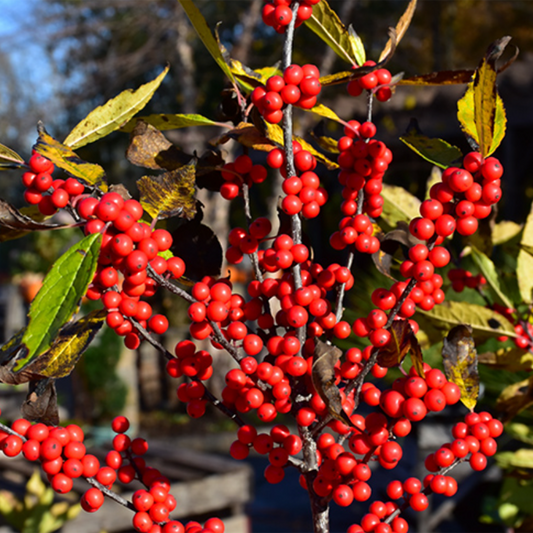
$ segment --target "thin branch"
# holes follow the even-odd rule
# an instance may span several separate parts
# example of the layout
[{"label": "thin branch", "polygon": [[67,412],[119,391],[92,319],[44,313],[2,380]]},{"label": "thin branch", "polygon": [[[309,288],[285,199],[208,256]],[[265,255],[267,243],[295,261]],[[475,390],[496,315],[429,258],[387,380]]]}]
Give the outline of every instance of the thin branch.
[{"label": "thin branch", "polygon": [[87,482],[98,489],[109,498],[121,505],[133,511],[133,512],[137,512],[137,511],[132,503],[126,500],[116,493],[106,487],[100,483],[95,479],[91,477],[86,478]]}]

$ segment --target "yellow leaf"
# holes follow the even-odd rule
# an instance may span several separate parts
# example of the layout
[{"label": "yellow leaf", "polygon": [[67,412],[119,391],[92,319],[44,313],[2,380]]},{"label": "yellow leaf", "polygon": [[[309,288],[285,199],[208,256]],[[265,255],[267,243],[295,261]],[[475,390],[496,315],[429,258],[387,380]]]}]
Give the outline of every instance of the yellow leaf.
[{"label": "yellow leaf", "polygon": [[421,203],[419,199],[410,193],[403,187],[386,184],[383,184],[383,189],[381,193],[384,201],[383,210],[381,217],[390,227],[394,228],[400,220],[408,223],[414,218],[419,216],[419,208]]},{"label": "yellow leaf", "polygon": [[33,148],[39,153],[53,162],[58,167],[62,169],[68,174],[82,181],[91,186],[97,187],[104,191],[107,191],[107,185],[104,180],[105,178],[105,172],[103,168],[96,164],[88,163],[80,159],[72,149],[61,143],[48,134],[41,123],[39,123],[39,138]]},{"label": "yellow leaf", "polygon": [[533,354],[526,350],[515,347],[510,348],[502,348],[494,352],[486,352],[479,355],[479,362],[492,367],[512,372],[525,371],[529,371],[533,369]]},{"label": "yellow leaf", "polygon": [[145,176],[137,181],[137,186],[140,192],[140,202],[144,209],[153,218],[161,219],[179,215],[189,219],[193,218],[196,212],[195,188],[196,162],[194,161],[176,170],[166,172],[158,176]]},{"label": "yellow leaf", "polygon": [[497,223],[494,227],[492,231],[492,239],[494,246],[500,245],[505,243],[509,241],[518,235],[522,229],[523,225],[510,221],[502,221]]},{"label": "yellow leaf", "polygon": [[533,377],[531,377],[508,386],[503,390],[498,399],[496,406],[499,412],[503,413],[502,422],[506,423],[514,418],[518,414],[525,409],[533,405]]},{"label": "yellow leaf", "polygon": [[396,26],[396,42],[394,43],[390,37],[389,39],[380,55],[379,61],[382,61],[390,52],[394,46],[398,44],[407,30],[411,22],[417,4],[417,0],[410,0],[410,1],[405,11],[399,20]]},{"label": "yellow leaf", "polygon": [[478,359],[474,341],[471,334],[472,329],[464,325],[459,325],[452,329],[443,341],[443,347],[442,352],[444,369],[448,380],[456,384],[459,388],[461,392],[461,401],[468,409],[472,410],[476,405],[479,394],[479,375],[477,367]]},{"label": "yellow leaf", "polygon": [[527,248],[533,246],[533,203],[525,224],[520,245],[526,248],[526,249],[520,249],[517,260],[517,275],[518,285],[523,302],[530,304],[533,300],[532,292],[533,290],[533,257],[527,250]]},{"label": "yellow leaf", "polygon": [[0,163],[1,165],[5,164],[9,165],[14,164],[18,166],[20,164],[24,164],[24,160],[21,156],[11,149],[4,145],[0,143]]},{"label": "yellow leaf", "polygon": [[148,103],[168,72],[168,65],[158,77],[135,90],[127,89],[101,106],[97,107],[72,130],[64,141],[65,145],[75,149],[96,141],[118,129],[128,121]]},{"label": "yellow leaf", "polygon": [[227,126],[224,124],[219,123],[197,114],[152,114],[152,115],[136,117],[127,122],[125,125],[120,128],[120,131],[129,132],[133,131],[138,122],[142,121],[153,126],[161,131],[177,129],[194,126]]}]

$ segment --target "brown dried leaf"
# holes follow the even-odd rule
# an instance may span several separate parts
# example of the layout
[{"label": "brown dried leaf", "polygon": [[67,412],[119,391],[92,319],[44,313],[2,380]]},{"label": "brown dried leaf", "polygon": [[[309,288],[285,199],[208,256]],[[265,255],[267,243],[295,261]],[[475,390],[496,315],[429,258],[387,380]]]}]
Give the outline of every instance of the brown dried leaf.
[{"label": "brown dried leaf", "polygon": [[397,85],[420,85],[424,86],[443,85],[466,84],[470,82],[475,72],[474,70],[455,70],[451,71],[440,71],[422,75],[418,75],[404,78]]},{"label": "brown dried leaf", "polygon": [[338,348],[332,345],[327,344],[319,339],[315,339],[315,347],[312,370],[312,381],[316,391],[325,403],[331,416],[351,427],[355,427],[353,423],[343,409],[340,391],[335,383],[335,365],[342,355],[342,351]]},{"label": "brown dried leaf", "polygon": [[141,120],[139,120],[130,135],[130,143],[126,152],[127,159],[134,165],[146,168],[158,170],[175,170],[190,162],[193,156],[188,155],[177,148],[155,127]]},{"label": "brown dried leaf", "polygon": [[496,406],[499,411],[503,413],[502,420],[503,423],[507,423],[523,410],[533,405],[533,376],[524,380],[506,387],[499,396]]},{"label": "brown dried leaf", "polygon": [[232,139],[243,145],[257,150],[269,152],[278,146],[270,140],[263,134],[252,124],[242,122],[233,129],[225,133],[219,137],[211,141],[212,146],[217,146],[225,143]]},{"label": "brown dried leaf", "polygon": [[49,230],[61,227],[59,224],[46,224],[40,221],[44,218],[39,212],[34,209],[30,211],[35,212],[35,219],[23,213],[13,206],[0,198],[0,242],[15,239],[23,236],[32,231],[40,231]]},{"label": "brown dried leaf", "polygon": [[28,420],[56,426],[59,424],[59,419],[57,403],[57,395],[55,387],[55,380],[46,378],[42,380],[30,383],[28,395],[22,407],[22,415]]},{"label": "brown dried leaf", "polygon": [[453,328],[444,339],[442,352],[444,369],[448,380],[458,385],[461,391],[461,401],[468,409],[472,410],[476,405],[479,393],[479,375],[477,366],[478,362],[477,353],[472,335],[472,328],[465,325],[460,325]]},{"label": "brown dried leaf", "polygon": [[137,181],[137,186],[140,192],[140,202],[144,209],[153,218],[163,219],[179,215],[192,220],[196,212],[195,189],[195,181],[196,159],[184,167],[172,171],[166,172],[158,176],[145,176]]},{"label": "brown dried leaf", "polygon": [[417,0],[411,0],[408,5],[405,11],[399,20],[396,26],[395,31],[395,40],[393,41],[391,36],[385,46],[380,56],[379,61],[383,60],[391,51],[394,47],[398,45],[409,26],[411,22],[417,4]]},{"label": "brown dried leaf", "polygon": [[381,348],[378,352],[378,357],[377,361],[379,365],[388,368],[399,366],[409,352],[414,353],[415,360],[421,353],[418,342],[410,325],[408,320],[395,320],[390,327],[391,339],[387,346]]}]

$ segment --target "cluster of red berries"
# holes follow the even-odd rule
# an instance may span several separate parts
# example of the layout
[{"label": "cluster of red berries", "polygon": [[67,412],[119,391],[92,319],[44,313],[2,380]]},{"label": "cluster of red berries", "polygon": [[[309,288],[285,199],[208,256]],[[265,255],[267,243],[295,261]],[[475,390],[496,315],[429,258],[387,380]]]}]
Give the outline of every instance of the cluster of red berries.
[{"label": "cluster of red berries", "polygon": [[[47,426],[41,423],[33,424],[25,419],[18,419],[11,424],[12,434],[0,430],[0,449],[7,457],[14,457],[21,454],[31,462],[40,461],[42,470],[46,473],[54,491],[60,494],[66,494],[72,490],[74,479],[82,477],[93,479],[110,490],[117,479],[126,485],[138,479],[147,488],[137,490],[132,497],[132,504],[135,509],[133,524],[134,530],[145,533],[224,533],[224,524],[219,518],[210,518],[203,527],[196,522],[189,522],[185,527],[181,522],[169,519],[169,514],[176,508],[176,500],[169,492],[171,483],[159,470],[147,466],[143,456],[148,450],[148,443],[142,438],[131,439],[125,434],[129,427],[129,421],[123,415],[114,419],[111,426],[116,435],[113,440],[113,449],[106,454],[104,466],[94,455],[86,453],[83,430],[75,424],[64,427]],[[98,487],[91,487],[81,496],[81,506],[86,512],[93,513],[101,507],[104,501],[104,494]]]},{"label": "cluster of red berries", "polygon": [[259,217],[252,222],[249,226],[248,231],[242,228],[238,227],[231,230],[228,237],[229,246],[226,251],[226,258],[229,263],[236,264],[241,263],[245,254],[252,254],[258,251],[259,245],[269,234],[272,228],[271,222],[265,217]]},{"label": "cluster of red berries", "polygon": [[374,227],[368,216],[359,213],[359,215],[344,217],[339,223],[339,230],[333,233],[330,237],[330,244],[334,249],[341,250],[349,246],[353,246],[353,248],[362,253],[374,254],[380,250],[380,242],[374,235]]},{"label": "cluster of red berries", "polygon": [[[500,304],[496,303],[491,307],[498,313],[505,317],[510,322],[515,324],[514,329],[517,336],[513,339],[516,346],[521,349],[530,350],[533,348],[533,324],[529,323],[525,318],[519,316],[516,309],[506,307]],[[508,336],[501,336],[497,338],[501,342],[505,342],[508,340]]]},{"label": "cluster of red berries", "polygon": [[475,275],[468,271],[460,268],[456,268],[448,271],[447,276],[452,283],[452,289],[456,292],[462,292],[465,287],[473,289],[478,289],[487,284],[486,278],[481,274]]},{"label": "cluster of red berries", "polygon": [[303,149],[298,141],[293,141],[294,163],[295,169],[298,175],[289,177],[287,176],[285,155],[282,149],[276,148],[269,152],[267,159],[267,163],[271,168],[278,169],[285,179],[282,185],[283,191],[286,195],[281,202],[281,208],[289,216],[296,215],[300,213],[306,218],[315,218],[319,213],[322,206],[327,202],[328,198],[326,190],[320,186],[320,179],[314,171],[317,165],[316,158],[308,151]]},{"label": "cluster of red berries", "polygon": [[250,157],[246,155],[239,155],[233,163],[226,163],[223,167],[221,174],[224,180],[220,190],[222,197],[228,200],[231,200],[242,194],[242,183],[245,182],[249,185],[252,183],[261,183],[267,178],[267,171],[264,166],[258,164],[254,165]]},{"label": "cluster of red berries", "polygon": [[24,197],[27,203],[38,206],[40,212],[46,216],[50,216],[56,213],[58,209],[66,207],[72,199],[77,197],[83,193],[85,189],[84,185],[74,178],[68,178],[67,180],[53,179],[54,165],[51,161],[39,154],[34,152],[29,160],[28,165],[30,170],[24,173],[22,177],[22,181],[26,189],[24,193]]},{"label": "cluster of red berries", "polygon": [[102,233],[103,237],[96,274],[86,296],[93,301],[101,299],[108,313],[106,323],[120,335],[125,337],[125,343],[128,348],[135,349],[140,345],[141,340],[130,319],[134,319],[143,327],[157,334],[163,334],[168,328],[168,321],[164,315],[153,314],[151,305],[140,298],[153,296],[158,288],[156,282],[147,275],[148,265],[159,275],[167,274],[176,279],[184,274],[186,264],[178,257],[170,257],[167,261],[158,254],[170,249],[173,237],[164,229],[153,229],[148,225],[139,221],[144,213],[140,203],[132,199],[124,200],[118,193],[105,193],[100,199],[89,197],[81,200],[76,206],[79,216],[86,221],[85,234]]},{"label": "cluster of red berries", "polygon": [[[291,0],[265,0],[266,2],[262,12],[262,19],[265,24],[274,28],[277,33],[285,33],[287,27],[292,21],[293,15],[291,7]],[[295,25],[297,27],[312,16],[313,6],[319,3],[320,0],[302,0],[299,4],[297,11]]]},{"label": "cluster of red berries", "polygon": [[342,194],[344,201],[341,205],[341,210],[344,215],[349,216],[355,215],[357,211],[357,201],[360,191],[364,191],[364,200],[363,211],[373,218],[378,218],[382,214],[383,199],[380,194],[383,188],[382,179],[392,160],[392,153],[383,142],[372,139],[376,133],[376,126],[371,122],[361,123],[352,119],[344,129],[345,136],[339,139],[338,146],[340,152],[337,161],[341,169],[339,176],[339,181],[344,188]]},{"label": "cluster of red berries", "polygon": [[[390,73],[387,69],[381,68],[367,74],[359,78],[350,81],[347,86],[347,90],[350,95],[356,97],[362,94],[363,90],[367,90],[375,94],[376,99],[382,102],[388,101],[392,97],[392,92],[390,85],[392,78]],[[376,65],[375,61],[369,60],[363,64],[363,67]]]},{"label": "cluster of red berries", "polygon": [[244,425],[239,428],[237,432],[237,440],[232,443],[230,447],[230,453],[233,458],[237,460],[242,460],[248,457],[251,448],[261,455],[268,455],[269,464],[264,471],[264,477],[269,483],[274,484],[281,482],[285,477],[284,469],[287,465],[290,457],[298,454],[302,448],[302,440],[298,435],[292,434],[286,426],[282,425],[276,425],[271,429],[269,433],[258,433],[255,427],[251,425]]},{"label": "cluster of red berries", "polygon": [[279,123],[283,117],[283,108],[287,105],[294,105],[306,109],[312,109],[316,104],[321,88],[319,71],[315,65],[309,64],[301,66],[293,64],[284,69],[283,76],[276,75],[269,78],[264,86],[256,87],[251,95],[251,100],[266,121],[273,124]]}]

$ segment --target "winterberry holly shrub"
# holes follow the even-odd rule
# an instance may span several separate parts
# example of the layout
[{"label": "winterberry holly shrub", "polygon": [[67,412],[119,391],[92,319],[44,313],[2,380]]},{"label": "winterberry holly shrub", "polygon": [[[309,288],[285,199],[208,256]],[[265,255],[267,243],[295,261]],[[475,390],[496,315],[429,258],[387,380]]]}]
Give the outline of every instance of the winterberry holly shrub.
[{"label": "winterberry holly shrub", "polygon": [[[363,42],[345,27],[324,0],[265,2],[262,21],[284,36],[281,68],[252,71],[222,53],[193,2],[181,0],[187,14],[230,82],[240,108],[232,123],[219,123],[198,115],[136,115],[155,92],[169,69],[136,91],[126,91],[88,115],[61,144],[38,125],[39,137],[27,162],[7,147],[0,147],[1,165],[22,169],[25,208],[19,210],[3,201],[2,238],[53,227],[47,220],[60,210],[69,213],[81,237],[52,267],[30,309],[27,327],[1,348],[1,380],[12,385],[29,381],[31,394],[23,407],[24,417],[0,428],[0,449],[8,458],[22,454],[28,461],[38,462],[59,495],[72,491],[73,479],[84,477],[89,485],[80,502],[85,512],[96,512],[107,497],[132,510],[132,526],[139,532],[223,532],[223,522],[214,516],[202,524],[172,520],[175,501],[167,477],[144,460],[149,445],[143,438],[128,436],[129,420],[119,415],[111,424],[116,435],[103,462],[86,450],[83,431],[78,425],[59,426],[53,381],[69,374],[103,324],[121,337],[129,350],[150,342],[166,359],[167,375],[180,380],[176,393],[191,418],[203,417],[209,403],[235,423],[235,439],[228,451],[235,460],[245,460],[252,451],[269,458],[264,477],[270,484],[282,483],[288,467],[299,470],[301,489],[308,492],[315,533],[329,532],[329,505],[346,507],[357,501],[369,506],[347,532],[405,533],[410,528],[403,511],[426,511],[432,493],[452,497],[458,491],[453,468],[467,462],[474,471],[484,470],[497,452],[497,441],[508,422],[531,402],[515,384],[501,395],[499,413],[475,412],[479,389],[478,362],[530,370],[533,329],[530,323],[532,220],[526,227],[518,260],[518,281],[522,302],[514,303],[506,293],[489,256],[492,245],[507,242],[522,230],[512,227],[485,237],[502,193],[503,167],[493,154],[505,134],[505,112],[496,88],[496,62],[510,38],[493,43],[477,69],[402,78],[385,68],[410,21],[416,2],[412,0],[379,59],[366,60]],[[395,161],[373,120],[373,101],[387,102],[400,84],[463,83],[469,85],[458,104],[458,120],[472,148],[465,154],[446,142],[409,129],[401,140],[439,170],[423,202],[386,184],[386,171]],[[229,202],[243,202],[247,225],[232,228],[226,238],[225,260],[229,264],[251,263],[254,276],[240,292],[231,278],[208,274],[195,282],[195,262],[179,257],[166,221],[173,218],[193,219],[199,208],[195,200],[195,179],[206,173],[217,176],[217,192]],[[83,161],[73,151],[118,129],[131,133],[131,144],[147,150],[143,157],[127,152],[130,162],[164,171],[159,176],[140,178],[138,201],[123,190],[109,190],[102,166]],[[424,478],[398,478],[393,471],[403,458],[405,441],[414,425],[460,401],[467,407],[445,443],[426,457]],[[215,147],[232,139],[241,145],[241,153],[232,160],[220,152],[179,165],[153,150],[167,128],[216,125],[227,130],[211,143]],[[304,23],[351,63],[349,70],[321,77],[316,65],[291,62],[294,30]],[[188,304],[189,336],[168,347],[160,340],[169,328],[169,318],[153,310],[151,297],[164,290],[183,298]],[[293,135],[294,113],[310,113],[342,124],[342,133],[327,151]],[[364,314],[349,294],[357,282],[359,262],[370,255],[382,277],[382,285],[366,295],[373,308]],[[282,223],[252,211],[249,191],[278,177],[282,178],[279,211]],[[366,98],[367,112],[364,117],[343,117],[319,102],[324,90],[338,85],[352,97]],[[339,216],[329,240],[330,249],[319,257],[305,240],[307,220],[323,217],[323,207]],[[209,389],[214,359],[201,340],[235,360],[219,399]],[[375,465],[391,472],[385,500],[377,499],[372,480]],[[425,363],[422,340],[443,343],[441,363]],[[509,336],[516,344],[478,357],[475,345],[491,339],[506,343]],[[73,320],[82,296],[101,304],[100,309]],[[466,289],[475,290],[483,304],[449,300],[449,296]],[[112,490],[116,481],[136,487],[130,502]],[[400,368],[400,378],[386,380],[390,368]],[[341,264],[328,261],[331,251],[344,258]],[[334,183],[329,182],[324,169],[336,171]],[[475,240],[481,226],[484,238]],[[513,456],[503,466],[513,467]]]}]

